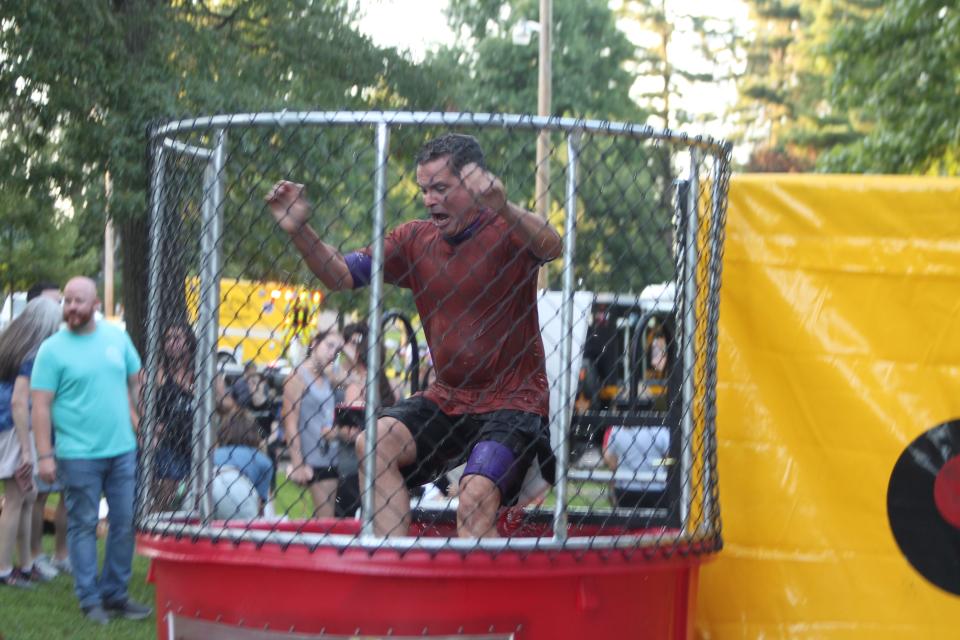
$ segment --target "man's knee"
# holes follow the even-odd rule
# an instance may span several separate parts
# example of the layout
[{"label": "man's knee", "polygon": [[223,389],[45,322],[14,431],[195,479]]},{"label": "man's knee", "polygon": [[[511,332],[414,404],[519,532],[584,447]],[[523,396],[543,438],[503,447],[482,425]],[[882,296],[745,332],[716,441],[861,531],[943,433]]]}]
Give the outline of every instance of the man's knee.
[{"label": "man's knee", "polygon": [[[376,457],[390,465],[402,465],[407,464],[415,458],[416,450],[412,436],[404,424],[393,418],[380,418],[377,422]],[[359,459],[363,460],[366,455],[367,436],[365,432],[361,432],[356,439],[356,452]]]},{"label": "man's knee", "polygon": [[501,501],[500,491],[495,483],[488,478],[478,475],[468,475],[463,477],[458,494],[460,513],[470,514],[480,509],[490,510],[498,508]]}]

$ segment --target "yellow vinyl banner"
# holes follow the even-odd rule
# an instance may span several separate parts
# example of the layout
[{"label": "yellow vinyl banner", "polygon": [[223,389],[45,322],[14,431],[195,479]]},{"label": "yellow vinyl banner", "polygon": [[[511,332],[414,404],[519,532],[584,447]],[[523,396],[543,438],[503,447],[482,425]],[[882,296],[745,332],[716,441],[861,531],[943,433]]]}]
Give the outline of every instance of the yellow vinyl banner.
[{"label": "yellow vinyl banner", "polygon": [[[960,596],[937,585],[918,571],[894,538],[886,498],[895,465],[912,442],[939,425],[960,419],[960,180],[892,176],[744,175],[731,180],[720,305],[718,381],[718,467],[724,550],[701,571],[696,630],[700,638],[960,638]],[[943,572],[960,571],[960,530],[952,530],[953,548],[914,525],[915,545],[943,557]],[[933,500],[932,491],[917,490],[918,506]]]}]

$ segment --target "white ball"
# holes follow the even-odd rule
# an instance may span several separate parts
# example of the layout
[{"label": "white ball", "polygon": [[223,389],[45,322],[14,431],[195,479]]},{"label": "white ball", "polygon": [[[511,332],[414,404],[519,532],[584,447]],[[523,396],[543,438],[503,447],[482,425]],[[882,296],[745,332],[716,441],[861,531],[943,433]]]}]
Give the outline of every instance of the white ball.
[{"label": "white ball", "polygon": [[214,477],[211,483],[211,490],[215,519],[252,519],[257,517],[259,513],[259,498],[254,486],[237,468],[226,466],[216,468]]}]

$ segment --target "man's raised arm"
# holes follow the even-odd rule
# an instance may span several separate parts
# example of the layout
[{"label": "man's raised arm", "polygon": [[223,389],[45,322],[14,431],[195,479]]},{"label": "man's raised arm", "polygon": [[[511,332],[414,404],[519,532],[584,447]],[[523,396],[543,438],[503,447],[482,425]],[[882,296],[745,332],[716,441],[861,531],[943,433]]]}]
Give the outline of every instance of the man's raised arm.
[{"label": "man's raised arm", "polygon": [[287,181],[280,181],[274,185],[266,197],[266,201],[277,223],[290,237],[294,245],[304,258],[307,265],[329,290],[351,289],[354,285],[353,278],[343,255],[334,247],[322,241],[309,224],[311,209],[310,203],[306,200],[303,185]]}]

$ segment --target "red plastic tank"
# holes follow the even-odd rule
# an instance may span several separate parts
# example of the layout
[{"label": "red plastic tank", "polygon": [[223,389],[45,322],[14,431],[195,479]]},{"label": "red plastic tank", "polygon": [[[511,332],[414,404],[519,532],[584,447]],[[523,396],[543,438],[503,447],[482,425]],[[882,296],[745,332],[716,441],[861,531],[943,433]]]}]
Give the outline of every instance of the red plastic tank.
[{"label": "red plastic tank", "polygon": [[[273,638],[288,634],[301,638],[468,638],[532,640],[555,640],[559,638],[617,638],[684,639],[691,635],[699,566],[708,550],[686,547],[573,550],[433,551],[342,549],[330,546],[283,545],[173,536],[140,535],[139,551],[152,559],[150,578],[156,585],[158,638]],[[359,522],[334,520],[263,525],[274,530],[357,534]],[[571,527],[570,535],[611,536],[646,533],[640,530]],[[542,530],[510,530],[504,520],[500,530],[516,537],[550,534]],[[410,535],[449,534],[442,529],[413,525]],[[676,531],[657,531],[673,537]]]}]

